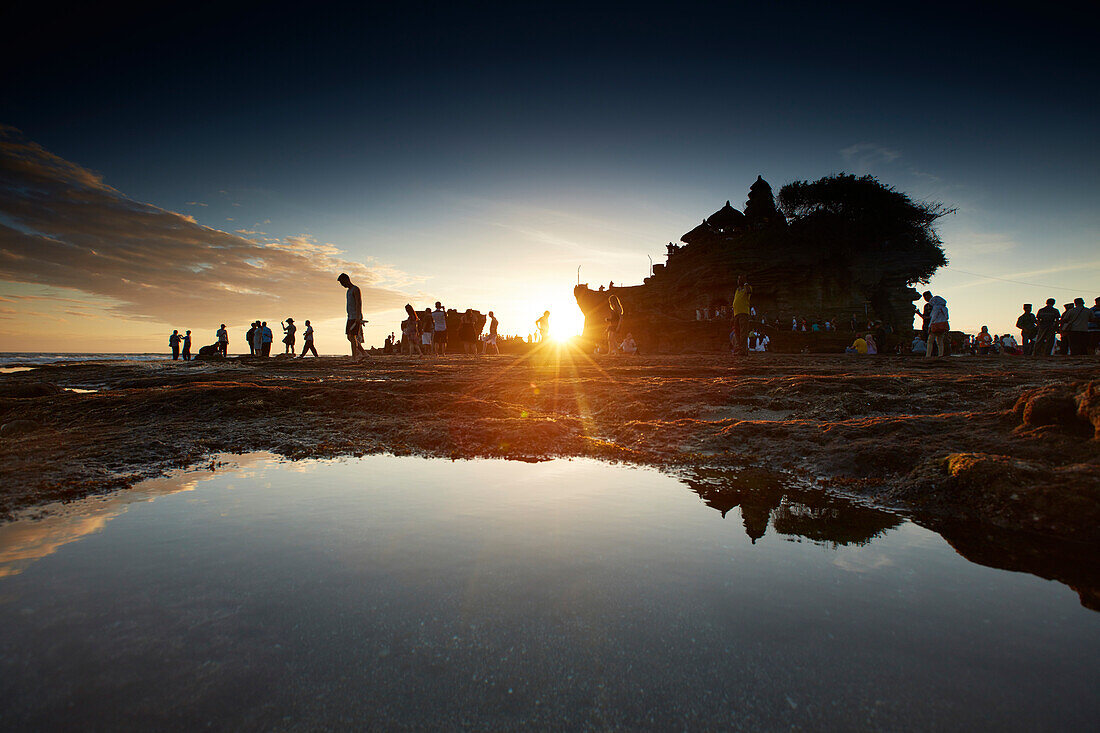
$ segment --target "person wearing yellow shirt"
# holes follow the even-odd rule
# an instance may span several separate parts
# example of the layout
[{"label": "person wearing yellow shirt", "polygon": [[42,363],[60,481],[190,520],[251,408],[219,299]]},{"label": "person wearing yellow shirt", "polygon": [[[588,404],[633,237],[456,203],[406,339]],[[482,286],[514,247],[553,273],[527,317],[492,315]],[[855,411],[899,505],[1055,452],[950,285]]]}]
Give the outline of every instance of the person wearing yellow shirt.
[{"label": "person wearing yellow shirt", "polygon": [[748,335],[748,322],[752,289],[743,276],[738,276],[736,289],[733,300],[733,318],[734,346],[733,351],[735,355],[744,355],[748,353],[747,341]]},{"label": "person wearing yellow shirt", "polygon": [[851,348],[855,350],[855,352],[862,355],[866,355],[868,352],[868,344],[861,334],[853,343]]}]

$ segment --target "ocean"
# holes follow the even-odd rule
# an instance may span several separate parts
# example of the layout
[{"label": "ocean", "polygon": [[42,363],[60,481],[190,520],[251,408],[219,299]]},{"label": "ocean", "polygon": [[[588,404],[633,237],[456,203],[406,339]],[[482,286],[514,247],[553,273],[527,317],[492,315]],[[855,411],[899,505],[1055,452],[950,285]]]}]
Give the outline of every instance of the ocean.
[{"label": "ocean", "polygon": [[63,363],[118,361],[156,361],[170,359],[169,355],[162,353],[61,353],[39,352],[0,352],[0,368],[21,367],[29,367]]}]

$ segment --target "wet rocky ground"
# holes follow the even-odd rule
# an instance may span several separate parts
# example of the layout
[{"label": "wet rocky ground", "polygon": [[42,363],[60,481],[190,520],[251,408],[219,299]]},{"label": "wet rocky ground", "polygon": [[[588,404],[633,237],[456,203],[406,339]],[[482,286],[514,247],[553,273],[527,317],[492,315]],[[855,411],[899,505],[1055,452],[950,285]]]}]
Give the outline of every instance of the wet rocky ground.
[{"label": "wet rocky ground", "polygon": [[558,456],[586,456],[676,468],[767,468],[834,491],[863,496],[945,526],[960,522],[1044,534],[1087,545],[1100,542],[1100,360],[1083,358],[1033,359],[962,357],[930,362],[915,358],[755,354],[737,361],[722,355],[592,358],[564,348],[523,357],[376,357],[358,364],[346,358],[94,363],[44,367],[0,376],[0,516],[8,518],[19,509],[123,487],[174,468],[198,465],[220,452],[271,451],[289,458],[390,453],[460,458],[493,457],[534,460]]}]

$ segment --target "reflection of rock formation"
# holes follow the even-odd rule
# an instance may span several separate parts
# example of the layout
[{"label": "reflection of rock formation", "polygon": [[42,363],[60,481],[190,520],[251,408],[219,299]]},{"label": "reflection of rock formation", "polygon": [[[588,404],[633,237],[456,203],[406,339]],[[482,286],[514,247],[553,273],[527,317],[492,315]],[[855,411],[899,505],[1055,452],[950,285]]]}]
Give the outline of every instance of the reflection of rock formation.
[{"label": "reflection of rock formation", "polygon": [[641,285],[600,291],[579,284],[573,293],[585,318],[584,338],[600,342],[609,310],[606,302],[611,293],[619,297],[626,309],[622,332],[631,331],[643,352],[726,348],[736,276],[745,275],[754,289],[752,303],[759,317],[766,317],[771,350],[797,352],[805,348],[816,351],[839,352],[851,341],[850,334],[820,333],[812,340],[789,330],[792,316],[848,324],[854,314],[862,323],[876,316],[903,332],[913,325],[913,302],[919,294],[903,280],[898,280],[889,248],[883,248],[876,269],[850,261],[846,253],[795,233],[777,209],[770,185],[760,177],[751,187],[743,214],[727,201],[723,207],[681,237],[682,245],[669,243],[667,261],[653,266],[653,274]]},{"label": "reflection of rock formation", "polygon": [[765,534],[769,526],[780,535],[804,537],[813,541],[838,545],[863,545],[902,522],[899,518],[888,512],[863,506],[820,491],[784,487],[776,475],[760,470],[750,469],[735,474],[726,472],[697,470],[687,481],[689,487],[701,497],[707,505],[716,509],[725,517],[731,509],[738,508],[747,534],[754,542]]},{"label": "reflection of rock formation", "polygon": [[962,556],[971,562],[994,568],[1028,573],[1041,578],[1059,581],[1078,593],[1082,606],[1100,612],[1100,549],[1095,544],[1075,542],[1036,533],[1001,529],[988,524],[958,523],[938,523],[930,528],[938,533]]}]

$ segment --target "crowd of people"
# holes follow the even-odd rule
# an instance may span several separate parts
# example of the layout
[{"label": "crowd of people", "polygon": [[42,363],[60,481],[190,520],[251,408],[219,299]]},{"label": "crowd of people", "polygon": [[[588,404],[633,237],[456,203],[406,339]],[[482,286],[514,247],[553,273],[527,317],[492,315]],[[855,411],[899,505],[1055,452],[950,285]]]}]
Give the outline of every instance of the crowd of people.
[{"label": "crowd of people", "polygon": [[[985,325],[978,334],[964,337],[963,350],[976,355],[1002,354],[1048,356],[1054,354],[1083,355],[1100,353],[1100,296],[1091,308],[1079,297],[1059,311],[1052,297],[1035,313],[1032,304],[1025,304],[1016,324],[1022,336],[1018,342],[1012,334],[991,334]],[[400,324],[401,339],[391,332],[383,351],[422,355],[447,355],[449,347],[468,355],[499,354],[499,322],[492,310],[485,318],[471,308],[460,314],[446,309],[440,301],[419,313],[410,303],[405,305],[406,317]],[[716,312],[731,316],[730,347],[733,355],[767,351],[771,340],[766,332],[769,321],[751,305],[752,288],[744,277],[739,275],[731,306]],[[913,310],[921,318],[921,329],[909,345],[910,353],[932,359],[946,355],[948,350],[949,314],[945,298],[925,290],[923,308]],[[845,352],[852,354],[902,353],[903,345],[893,337],[893,328],[879,320],[868,321],[866,331],[859,330],[860,321],[853,315],[849,327],[857,335]],[[605,319],[605,342],[596,346],[597,354],[638,354],[638,343],[630,332],[623,333],[624,308],[618,297],[611,294],[607,303],[609,315]],[[359,359],[368,355],[362,344],[364,324],[361,291],[344,272],[336,279],[346,290],[346,334],[353,358]],[[301,353],[296,352],[298,327],[290,316],[280,323],[283,334],[284,354],[294,357],[318,356],[311,321],[305,320]],[[244,337],[251,356],[270,357],[274,334],[265,320],[253,321]],[[192,332],[174,330],[168,340],[173,360],[191,360]],[[789,328],[797,332],[836,332],[836,320],[814,320],[793,316]],[[225,323],[217,330],[215,343],[201,348],[199,354],[228,356],[229,338]],[[544,343],[550,339],[550,310],[534,321],[535,333],[527,342]],[[697,318],[710,317],[710,309],[697,311]],[[773,328],[781,328],[782,321],[776,317]]]}]

